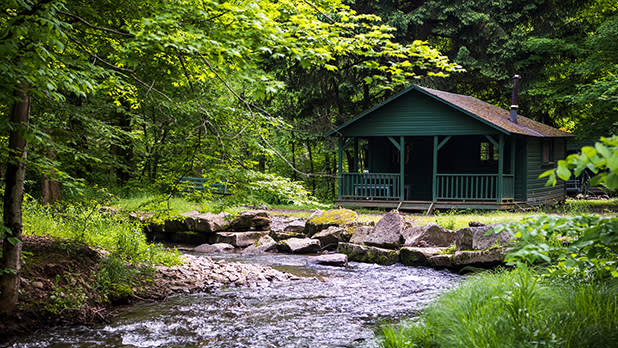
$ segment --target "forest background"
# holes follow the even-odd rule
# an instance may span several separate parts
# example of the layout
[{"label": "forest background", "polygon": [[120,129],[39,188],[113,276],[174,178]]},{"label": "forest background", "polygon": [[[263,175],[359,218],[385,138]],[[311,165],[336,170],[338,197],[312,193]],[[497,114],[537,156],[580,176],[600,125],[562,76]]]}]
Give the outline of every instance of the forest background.
[{"label": "forest background", "polygon": [[0,16],[3,89],[0,93],[0,174],[5,175],[10,158],[9,132],[19,126],[10,122],[23,95],[27,95],[30,123],[24,135],[29,145],[25,192],[49,202],[84,187],[102,186],[115,193],[148,190],[172,192],[179,176],[203,176],[211,183],[229,182],[231,191],[247,203],[288,203],[295,195],[281,193],[298,182],[322,202],[335,199],[336,143],[322,135],[412,83],[476,97],[506,109],[510,104],[511,76],[521,74],[520,114],[572,132],[580,139],[596,139],[616,132],[618,113],[618,7],[611,1],[506,0],[502,1],[305,1],[261,2],[131,1],[24,1],[5,1]]}]

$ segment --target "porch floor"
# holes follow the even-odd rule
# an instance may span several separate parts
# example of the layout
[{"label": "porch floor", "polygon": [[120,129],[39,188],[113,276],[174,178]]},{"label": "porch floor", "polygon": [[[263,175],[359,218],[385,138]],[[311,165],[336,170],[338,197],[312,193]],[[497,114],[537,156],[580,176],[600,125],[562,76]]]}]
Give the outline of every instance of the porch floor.
[{"label": "porch floor", "polygon": [[467,201],[440,201],[436,202],[428,201],[405,201],[383,200],[338,200],[336,204],[346,207],[388,208],[396,209],[399,205],[399,210],[420,211],[426,211],[431,208],[440,210],[451,209],[471,209],[494,210],[524,210],[530,208],[530,205],[526,202],[505,201],[501,202]]}]

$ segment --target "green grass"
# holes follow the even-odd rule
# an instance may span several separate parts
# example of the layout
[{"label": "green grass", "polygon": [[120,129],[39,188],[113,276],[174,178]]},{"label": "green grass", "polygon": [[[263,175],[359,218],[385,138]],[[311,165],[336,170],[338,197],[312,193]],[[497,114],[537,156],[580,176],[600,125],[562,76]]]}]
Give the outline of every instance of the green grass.
[{"label": "green grass", "polygon": [[109,214],[101,212],[98,205],[80,205],[65,203],[49,206],[43,206],[32,200],[26,200],[24,204],[23,219],[25,235],[37,235],[60,238],[82,242],[93,248],[103,249],[124,260],[132,263],[165,264],[174,264],[179,262],[179,253],[174,250],[168,250],[157,244],[148,243],[142,230],[142,226],[135,222],[130,221],[126,215],[118,214]]},{"label": "green grass", "polygon": [[435,223],[443,227],[455,230],[467,227],[470,221],[474,221],[489,225],[490,224],[505,222],[517,222],[526,216],[531,214],[527,212],[488,211],[486,212],[475,212],[477,211],[465,212],[440,212],[433,216],[421,216],[423,215],[408,217],[416,224],[421,225],[425,225],[429,223]]},{"label": "green grass", "polygon": [[512,271],[487,272],[466,279],[456,288],[446,293],[427,308],[417,322],[405,322],[395,326],[387,326],[381,329],[382,346],[387,348],[402,347],[555,347],[573,348],[580,347],[618,347],[618,285],[617,281],[585,283],[545,277],[527,269],[517,269]]},{"label": "green grass", "polygon": [[131,212],[151,212],[155,213],[165,211],[181,213],[196,210],[200,210],[204,209],[204,204],[192,201],[179,197],[169,197],[166,195],[147,193],[141,193],[136,195],[125,198],[114,200],[110,205],[115,208]]}]

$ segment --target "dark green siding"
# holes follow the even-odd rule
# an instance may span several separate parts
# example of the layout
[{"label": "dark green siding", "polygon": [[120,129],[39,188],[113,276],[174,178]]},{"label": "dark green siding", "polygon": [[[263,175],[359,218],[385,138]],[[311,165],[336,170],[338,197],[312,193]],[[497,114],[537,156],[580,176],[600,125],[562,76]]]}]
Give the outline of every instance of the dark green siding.
[{"label": "dark green siding", "polygon": [[527,200],[527,160],[527,146],[526,139],[522,137],[516,137],[515,158],[515,201],[523,202]]},{"label": "dark green siding", "polygon": [[538,178],[538,176],[547,170],[555,168],[556,161],[565,157],[565,144],[563,139],[553,139],[553,162],[544,164],[542,156],[542,138],[528,138],[527,143],[527,166],[528,170],[527,181],[527,200],[529,204],[533,205],[550,204],[556,201],[565,199],[566,190],[564,181],[559,180],[555,186],[544,186],[548,178]]},{"label": "dark green siding", "polygon": [[497,130],[468,115],[417,91],[411,91],[367,115],[356,122],[341,130],[343,136],[420,136],[443,135],[472,135],[495,134]]}]

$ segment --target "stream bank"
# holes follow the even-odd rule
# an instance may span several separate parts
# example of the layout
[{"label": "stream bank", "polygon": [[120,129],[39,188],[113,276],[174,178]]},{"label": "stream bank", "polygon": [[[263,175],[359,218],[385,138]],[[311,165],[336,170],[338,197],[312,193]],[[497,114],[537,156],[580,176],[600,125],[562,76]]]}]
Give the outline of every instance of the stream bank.
[{"label": "stream bank", "polygon": [[11,347],[99,347],[120,346],[143,347],[369,347],[378,347],[375,329],[383,323],[396,322],[402,317],[414,317],[438,295],[457,284],[461,276],[445,271],[440,271],[424,267],[408,267],[398,264],[389,266],[352,262],[346,268],[309,264],[305,255],[275,254],[243,255],[236,253],[218,254],[194,254],[193,256],[227,264],[239,262],[258,267],[268,267],[296,276],[294,281],[275,281],[266,286],[224,286],[211,291],[171,296],[164,302],[142,302],[132,306],[117,308],[108,323],[88,326],[68,326],[39,331],[12,343]]},{"label": "stream bank", "polygon": [[64,240],[33,236],[23,237],[23,264],[20,280],[21,285],[17,311],[11,315],[0,315],[0,345],[13,337],[29,333],[38,328],[46,328],[59,325],[95,325],[109,320],[110,314],[117,306],[142,302],[158,302],[176,294],[206,293],[222,287],[259,287],[268,286],[271,282],[292,280],[296,277],[263,265],[246,264],[189,255],[182,255],[184,263],[173,267],[159,266],[149,272],[136,272],[133,287],[107,301],[101,293],[100,283],[98,279],[101,263],[107,256],[105,252],[92,249],[83,244]]}]

